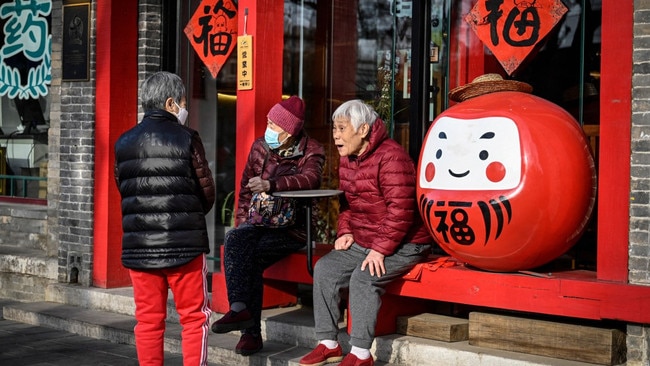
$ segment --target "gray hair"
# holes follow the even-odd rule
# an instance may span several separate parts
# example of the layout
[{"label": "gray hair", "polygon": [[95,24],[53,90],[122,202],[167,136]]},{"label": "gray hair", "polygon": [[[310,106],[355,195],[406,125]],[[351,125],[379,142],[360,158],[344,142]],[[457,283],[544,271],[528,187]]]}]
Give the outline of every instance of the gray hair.
[{"label": "gray hair", "polygon": [[170,97],[178,104],[180,104],[182,98],[187,94],[182,79],[178,75],[165,71],[161,71],[150,76],[142,83],[140,93],[141,105],[145,113],[146,112],[157,109],[165,109],[165,102]]},{"label": "gray hair", "polygon": [[369,105],[358,99],[354,99],[346,102],[340,105],[334,112],[332,116],[332,121],[340,118],[349,119],[355,131],[363,124],[366,123],[370,126],[378,119],[378,115],[371,105]]}]

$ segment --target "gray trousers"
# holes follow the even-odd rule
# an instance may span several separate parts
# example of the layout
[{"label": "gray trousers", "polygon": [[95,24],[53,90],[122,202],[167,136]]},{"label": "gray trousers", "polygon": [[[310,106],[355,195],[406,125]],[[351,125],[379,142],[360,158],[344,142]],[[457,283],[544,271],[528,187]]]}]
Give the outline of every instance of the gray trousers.
[{"label": "gray trousers", "polygon": [[315,335],[318,340],[337,340],[340,311],[339,305],[341,298],[340,289],[349,288],[349,295],[350,317],[352,321],[350,340],[350,344],[361,348],[370,349],[374,338],[378,312],[381,305],[381,297],[385,292],[384,287],[393,280],[408,272],[415,265],[427,257],[431,249],[431,245],[409,244],[404,244],[399,247],[395,254],[385,257],[384,262],[386,273],[380,277],[370,275],[368,268],[361,272],[361,264],[370,250],[353,243],[349,249],[344,251],[334,250],[317,261],[314,268],[313,299],[315,326]]}]

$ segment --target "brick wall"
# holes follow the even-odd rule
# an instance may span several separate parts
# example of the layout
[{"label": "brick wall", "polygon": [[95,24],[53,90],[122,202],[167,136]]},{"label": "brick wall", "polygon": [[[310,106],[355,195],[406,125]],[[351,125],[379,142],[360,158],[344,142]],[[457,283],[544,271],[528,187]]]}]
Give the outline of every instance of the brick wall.
[{"label": "brick wall", "polygon": [[[47,179],[48,216],[47,214],[48,227],[57,229],[58,225],[59,188],[60,182],[59,168],[60,133],[61,99],[62,60],[62,37],[63,33],[62,18],[62,5],[61,1],[53,1],[52,8],[52,78],[50,88],[50,127],[48,131],[48,156]],[[57,256],[58,248],[58,230],[48,230],[47,245],[47,254],[51,256]]]},{"label": "brick wall", "polygon": [[[59,188],[57,213],[58,215],[57,232],[59,244],[59,282],[70,282],[72,273],[84,287],[92,285],[93,205],[94,180],[93,170],[95,119],[95,21],[90,24],[89,38],[90,56],[89,81],[61,82],[60,94],[59,165]],[[90,19],[96,19],[96,2],[91,2],[91,12]]]},{"label": "brick wall", "polygon": [[[631,164],[629,257],[629,283],[644,285],[650,285],[650,238],[649,234],[650,224],[650,119],[648,115],[650,108],[650,0],[634,0],[634,41],[632,89]],[[627,366],[646,366],[650,364],[650,326],[634,325],[627,326]]]},{"label": "brick wall", "polygon": [[[95,143],[94,137],[95,127],[95,23],[91,21],[90,42],[90,81],[61,82],[61,36],[63,31],[61,23],[61,2],[57,1],[53,15],[53,30],[57,37],[53,42],[53,94],[61,97],[53,99],[53,104],[61,109],[51,111],[52,126],[49,139],[50,159],[48,170],[48,203],[52,230],[50,236],[53,243],[58,242],[58,255],[59,261],[58,282],[70,282],[76,280],[84,286],[92,285],[93,222],[94,166],[93,162]],[[140,33],[139,50],[138,85],[149,73],[160,70],[161,22],[162,0],[141,0],[139,4],[139,23]],[[95,19],[95,5],[93,1],[90,19]]]},{"label": "brick wall", "polygon": [[[139,36],[138,69],[138,86],[151,74],[161,70],[162,23],[162,0],[141,0],[139,3]],[[143,114],[140,106],[138,106],[139,110],[139,121]]]},{"label": "brick wall", "polygon": [[57,268],[55,256],[43,256],[46,243],[48,227],[47,222],[47,207],[33,204],[19,204],[3,203],[0,208],[0,246],[2,250],[0,257],[0,297],[23,301],[43,301],[45,297],[45,288],[56,279]]},{"label": "brick wall", "polygon": [[3,203],[0,207],[0,232],[3,234],[0,237],[0,244],[6,249],[7,247],[12,248],[28,249],[40,251],[44,251],[47,244],[47,218],[46,207],[38,205],[24,204],[15,204]]}]

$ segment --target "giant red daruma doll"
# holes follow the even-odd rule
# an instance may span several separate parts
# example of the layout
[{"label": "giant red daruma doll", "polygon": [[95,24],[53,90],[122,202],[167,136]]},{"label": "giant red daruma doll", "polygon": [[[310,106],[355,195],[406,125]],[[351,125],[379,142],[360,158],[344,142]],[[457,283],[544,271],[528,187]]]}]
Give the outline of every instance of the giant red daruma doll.
[{"label": "giant red daruma doll", "polygon": [[475,79],[472,83],[450,91],[450,99],[462,102],[448,109],[433,121],[425,138],[419,162],[417,194],[420,212],[431,234],[448,254],[472,266],[489,271],[515,271],[532,269],[552,261],[566,252],[582,236],[595,202],[596,178],[594,162],[585,136],[577,121],[566,111],[553,103],[530,94],[532,88],[527,84],[511,80],[503,80],[499,75],[488,74]]}]

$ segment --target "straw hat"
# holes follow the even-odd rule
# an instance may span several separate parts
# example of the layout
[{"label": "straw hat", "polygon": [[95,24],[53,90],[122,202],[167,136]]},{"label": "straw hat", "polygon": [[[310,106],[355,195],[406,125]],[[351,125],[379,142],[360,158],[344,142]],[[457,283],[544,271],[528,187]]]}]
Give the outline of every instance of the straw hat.
[{"label": "straw hat", "polygon": [[461,102],[465,100],[485,94],[502,91],[517,91],[527,93],[531,93],[533,89],[532,86],[526,83],[513,80],[504,80],[501,75],[494,73],[489,73],[476,77],[471,83],[452,89],[449,93],[449,99],[457,102]]}]

